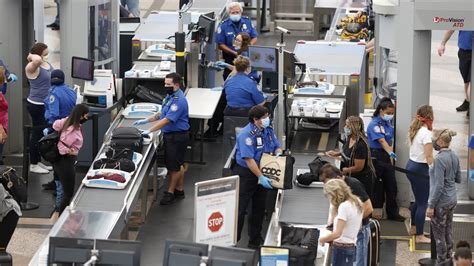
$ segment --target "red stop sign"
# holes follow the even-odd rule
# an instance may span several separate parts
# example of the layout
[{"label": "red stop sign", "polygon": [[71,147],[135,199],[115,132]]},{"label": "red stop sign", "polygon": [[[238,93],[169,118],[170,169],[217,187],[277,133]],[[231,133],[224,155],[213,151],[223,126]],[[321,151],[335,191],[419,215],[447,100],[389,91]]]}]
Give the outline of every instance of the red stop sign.
[{"label": "red stop sign", "polygon": [[208,227],[211,232],[215,232],[219,231],[223,224],[224,218],[223,220],[223,215],[219,212],[214,212],[209,216],[208,221]]}]

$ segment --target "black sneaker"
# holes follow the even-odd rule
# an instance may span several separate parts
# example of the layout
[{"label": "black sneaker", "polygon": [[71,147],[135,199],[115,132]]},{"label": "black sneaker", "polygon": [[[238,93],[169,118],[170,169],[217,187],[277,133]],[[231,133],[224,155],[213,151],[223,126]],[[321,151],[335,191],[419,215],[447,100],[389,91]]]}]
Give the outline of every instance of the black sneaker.
[{"label": "black sneaker", "polygon": [[248,244],[248,248],[255,249],[257,249],[263,245],[264,241],[262,237],[259,237],[256,239],[249,240]]},{"label": "black sneaker", "polygon": [[397,215],[389,216],[388,215],[387,219],[400,222],[404,222],[406,218],[398,214]]},{"label": "black sneaker", "polygon": [[60,30],[60,26],[58,25],[50,28],[52,29],[50,30],[56,31]]},{"label": "black sneaker", "polygon": [[176,190],[175,188],[174,193],[175,200],[176,199],[184,199],[185,197],[184,189],[183,191]]},{"label": "black sneaker", "polygon": [[175,198],[174,194],[166,191],[163,196],[160,202],[160,205],[167,205],[171,204],[175,202]]},{"label": "black sneaker", "polygon": [[46,27],[51,28],[55,27],[59,27],[59,25],[55,22],[52,23],[47,25]]},{"label": "black sneaker", "polygon": [[43,184],[42,185],[43,189],[46,190],[56,190],[56,185],[55,181],[50,181],[50,182]]},{"label": "black sneaker", "polygon": [[464,100],[464,101],[461,105],[456,108],[456,111],[461,112],[470,110],[469,109],[469,105],[470,105],[468,101],[466,100]]}]

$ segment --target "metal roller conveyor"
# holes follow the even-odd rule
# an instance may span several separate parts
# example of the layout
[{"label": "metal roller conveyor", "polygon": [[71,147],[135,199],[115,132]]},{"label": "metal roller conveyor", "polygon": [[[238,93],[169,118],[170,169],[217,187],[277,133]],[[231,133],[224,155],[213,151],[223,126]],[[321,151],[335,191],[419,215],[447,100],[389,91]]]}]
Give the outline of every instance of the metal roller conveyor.
[{"label": "metal roller conveyor", "polygon": [[[73,237],[103,239],[114,239],[119,238],[126,225],[132,211],[132,207],[136,204],[141,193],[141,219],[145,219],[147,207],[148,178],[151,167],[155,160],[155,153],[158,146],[161,133],[156,133],[151,142],[143,147],[142,153],[143,157],[132,176],[132,178],[124,189],[108,189],[87,187],[83,184],[81,184],[71,203],[66,209],[51,230],[46,239],[42,244],[30,262],[30,265],[46,264],[49,242],[49,237]],[[105,151],[114,129],[120,127],[132,126],[132,123],[137,119],[126,119],[123,115],[123,109],[117,116],[106,133],[104,139],[104,143],[100,149],[95,159],[99,159],[100,155]],[[157,176],[155,171],[153,176],[154,192],[156,193]],[[145,126],[138,126],[139,129],[146,129],[150,128],[152,124],[148,124]]]}]

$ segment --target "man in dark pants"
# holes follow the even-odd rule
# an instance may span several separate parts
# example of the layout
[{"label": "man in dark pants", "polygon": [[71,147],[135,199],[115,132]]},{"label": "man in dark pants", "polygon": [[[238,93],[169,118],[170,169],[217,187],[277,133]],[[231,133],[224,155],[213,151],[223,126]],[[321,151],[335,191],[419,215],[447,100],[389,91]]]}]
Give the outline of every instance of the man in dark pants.
[{"label": "man in dark pants", "polygon": [[186,149],[189,139],[189,115],[188,104],[184,94],[181,89],[182,85],[182,77],[177,73],[171,73],[165,76],[165,86],[168,95],[163,101],[161,113],[155,115],[146,119],[136,121],[133,125],[142,125],[154,121],[158,121],[155,125],[151,127],[149,131],[142,132],[146,135],[159,130],[163,133],[165,156],[165,164],[170,176],[168,188],[160,202],[160,205],[168,205],[174,203],[176,199],[182,199],[185,197],[184,192],[184,158]]},{"label": "man in dark pants", "polygon": [[259,169],[260,160],[264,152],[272,153],[278,156],[282,153],[279,142],[270,127],[270,121],[268,109],[262,106],[255,106],[249,110],[249,124],[243,128],[237,138],[236,149],[236,163],[233,168],[233,172],[240,177],[239,197],[238,226],[237,240],[240,240],[246,212],[250,201],[252,201],[252,209],[249,214],[248,223],[249,242],[247,247],[256,248],[263,244],[263,240],[261,233],[263,220],[265,213],[267,189],[272,189],[269,178],[265,177]]}]

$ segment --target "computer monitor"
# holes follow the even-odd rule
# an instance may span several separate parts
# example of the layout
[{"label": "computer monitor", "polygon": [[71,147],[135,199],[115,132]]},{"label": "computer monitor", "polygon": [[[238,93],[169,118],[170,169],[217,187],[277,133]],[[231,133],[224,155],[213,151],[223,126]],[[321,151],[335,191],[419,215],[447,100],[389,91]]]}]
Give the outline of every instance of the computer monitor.
[{"label": "computer monitor", "polygon": [[125,265],[140,266],[141,247],[141,243],[136,241],[114,240],[102,240],[88,239],[72,238],[50,237],[49,246],[48,265],[55,264],[67,264],[76,263],[83,264],[91,259],[92,251],[94,249],[98,250],[98,260],[95,265]]},{"label": "computer monitor", "polygon": [[203,256],[207,256],[208,252],[208,245],[206,244],[197,243],[181,241],[171,240],[166,240],[165,245],[165,252],[163,260],[163,266],[170,266],[193,265],[200,265],[202,255]]},{"label": "computer monitor", "polygon": [[294,53],[292,53],[288,51],[284,51],[284,76],[288,78],[293,79],[295,76],[295,64],[297,60],[296,59]]},{"label": "computer monitor", "polygon": [[209,13],[200,15],[198,21],[198,25],[200,34],[202,34],[204,41],[208,42],[209,43],[213,41],[215,28],[215,21],[214,14],[215,13],[211,12]]},{"label": "computer monitor", "polygon": [[73,56],[75,57],[72,57],[72,72],[71,74],[72,78],[73,78],[92,81],[94,78],[94,61],[90,59],[77,57]]},{"label": "computer monitor", "polygon": [[288,266],[290,261],[290,251],[288,248],[280,247],[264,246],[260,247],[260,254],[259,265],[262,266]]},{"label": "computer monitor", "polygon": [[210,255],[208,261],[208,265],[213,266],[251,266],[256,265],[256,254],[255,250],[239,248],[231,247],[225,247],[213,246],[211,250]]},{"label": "computer monitor", "polygon": [[255,46],[251,45],[253,46],[249,46],[249,57],[251,62],[251,66],[258,70],[262,71],[273,72],[278,72],[278,51],[276,47]]}]

